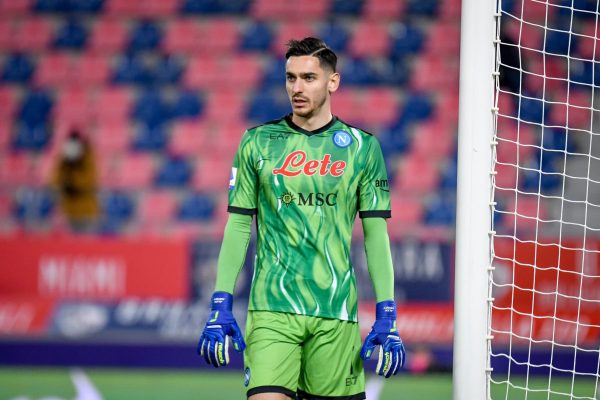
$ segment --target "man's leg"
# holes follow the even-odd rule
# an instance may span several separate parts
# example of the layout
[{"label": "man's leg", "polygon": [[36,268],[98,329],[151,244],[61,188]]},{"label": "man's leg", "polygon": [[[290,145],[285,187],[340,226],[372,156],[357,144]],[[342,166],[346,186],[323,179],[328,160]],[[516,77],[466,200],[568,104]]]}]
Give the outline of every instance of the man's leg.
[{"label": "man's leg", "polygon": [[245,381],[248,399],[257,400],[284,400],[295,399],[298,386],[298,380],[301,364],[302,351],[301,344],[305,338],[305,326],[303,318],[307,317],[285,313],[262,311],[249,311],[247,320],[246,341],[247,346],[244,353],[245,371]]}]

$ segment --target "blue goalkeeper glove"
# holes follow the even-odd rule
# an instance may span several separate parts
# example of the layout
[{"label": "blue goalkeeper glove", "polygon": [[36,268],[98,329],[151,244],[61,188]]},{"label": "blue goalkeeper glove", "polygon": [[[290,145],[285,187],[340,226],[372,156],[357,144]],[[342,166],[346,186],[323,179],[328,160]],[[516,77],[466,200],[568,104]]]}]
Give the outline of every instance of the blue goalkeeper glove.
[{"label": "blue goalkeeper glove", "polygon": [[232,312],[232,307],[233,299],[232,295],[226,292],[216,292],[212,295],[211,302],[211,312],[205,327],[199,339],[197,351],[207,362],[215,367],[226,366],[229,362],[229,335],[232,339],[234,348],[237,352],[242,352],[246,346],[240,329],[236,322]]},{"label": "blue goalkeeper glove", "polygon": [[396,326],[396,306],[394,301],[383,301],[376,304],[376,320],[361,349],[360,356],[364,361],[370,358],[376,346],[380,345],[376,373],[386,378],[396,374],[405,362],[405,349]]}]

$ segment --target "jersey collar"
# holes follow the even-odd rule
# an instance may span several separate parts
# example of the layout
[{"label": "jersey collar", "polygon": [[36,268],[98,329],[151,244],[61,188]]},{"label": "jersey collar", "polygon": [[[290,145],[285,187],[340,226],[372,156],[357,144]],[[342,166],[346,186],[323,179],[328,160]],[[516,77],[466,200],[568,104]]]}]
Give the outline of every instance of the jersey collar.
[{"label": "jersey collar", "polygon": [[332,126],[337,122],[337,117],[332,115],[332,118],[327,124],[322,127],[312,131],[305,130],[297,125],[292,121],[292,115],[291,113],[285,116],[285,120],[289,127],[295,130],[300,133],[310,136],[321,133],[328,130]]}]

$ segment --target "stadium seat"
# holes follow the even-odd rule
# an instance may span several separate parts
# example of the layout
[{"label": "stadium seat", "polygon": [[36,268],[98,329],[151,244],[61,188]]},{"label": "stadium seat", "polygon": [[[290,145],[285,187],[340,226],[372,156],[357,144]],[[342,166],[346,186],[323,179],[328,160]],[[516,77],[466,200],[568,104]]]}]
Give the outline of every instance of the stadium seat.
[{"label": "stadium seat", "polygon": [[207,154],[210,149],[210,142],[208,138],[208,134],[206,124],[198,120],[186,120],[176,122],[173,127],[172,134],[168,149],[170,154],[185,157],[200,157],[204,154]]},{"label": "stadium seat", "polygon": [[372,63],[370,58],[346,58],[340,65],[343,78],[343,84],[346,85],[368,86],[380,84],[378,73]]},{"label": "stadium seat", "polygon": [[83,52],[79,57],[75,59],[71,76],[71,83],[85,87],[91,87],[104,85],[108,80],[111,71],[110,68],[109,57],[104,55],[91,53],[87,52]]},{"label": "stadium seat", "polygon": [[325,24],[319,29],[319,37],[324,40],[327,44],[329,48],[333,49],[337,53],[344,53],[346,50],[347,44],[349,40],[349,33],[348,29],[345,24],[340,21],[334,20],[329,23]]},{"label": "stadium seat", "polygon": [[193,172],[191,166],[185,158],[172,155],[164,159],[162,164],[159,168],[154,178],[154,184],[158,187],[175,187],[173,188],[184,187],[189,182]]},{"label": "stadium seat", "polygon": [[132,128],[130,122],[127,120],[122,121],[116,120],[104,122],[99,120],[95,131],[93,145],[99,157],[112,157],[125,154],[129,148],[132,140]]},{"label": "stadium seat", "polygon": [[430,54],[439,55],[444,55],[450,57],[459,54],[460,42],[460,26],[455,22],[438,22],[429,29],[425,46],[425,51]]},{"label": "stadium seat", "polygon": [[292,20],[288,22],[280,22],[276,28],[274,38],[271,45],[271,53],[279,57],[283,57],[287,49],[286,45],[290,39],[302,39],[302,38],[315,35],[315,29],[311,22]]},{"label": "stadium seat", "polygon": [[444,91],[438,91],[437,96],[435,112],[436,117],[440,120],[453,125],[457,126],[458,122],[458,114],[459,104],[458,93],[454,91],[450,90]]},{"label": "stadium seat", "polygon": [[39,56],[37,67],[33,79],[33,84],[38,87],[43,88],[59,88],[65,85],[69,82],[72,62],[70,55],[65,52],[51,52],[43,56]]},{"label": "stadium seat", "polygon": [[457,165],[456,152],[453,156],[442,169],[441,178],[439,188],[448,192],[455,192],[457,187]]},{"label": "stadium seat", "polygon": [[163,55],[158,61],[151,72],[151,76],[155,84],[178,84],[183,73],[183,63],[179,57],[168,55]]},{"label": "stadium seat", "polygon": [[495,185],[502,191],[508,192],[509,191],[515,191],[516,187],[518,171],[516,164],[509,164],[495,163],[495,170],[497,173],[495,177]]},{"label": "stadium seat", "polygon": [[9,188],[13,190],[19,187],[26,187],[32,184],[34,173],[34,158],[29,152],[9,152],[0,157],[0,188]]},{"label": "stadium seat", "polygon": [[357,16],[361,14],[364,4],[364,0],[331,0],[330,13],[332,15],[342,15]]},{"label": "stadium seat", "polygon": [[348,53],[355,57],[371,57],[386,56],[389,54],[391,46],[391,38],[387,28],[387,25],[382,23],[376,23],[372,21],[360,21],[353,31],[348,47]]},{"label": "stadium seat", "polygon": [[[228,120],[237,120],[243,117],[246,104],[245,93],[234,90],[216,90],[210,92],[206,102],[206,106],[203,115],[207,120],[225,121]],[[270,104],[265,104],[263,111],[267,113],[270,109]],[[259,107],[259,102],[255,97],[252,102],[256,101],[256,107]]]},{"label": "stadium seat", "polygon": [[24,97],[19,111],[18,120],[28,126],[38,126],[46,123],[53,104],[51,97],[48,92],[41,90],[32,90]]},{"label": "stadium seat", "polygon": [[[246,54],[231,58],[222,67],[220,81],[222,85],[237,90],[243,90],[254,89],[260,81],[262,76],[262,66],[260,56],[252,54]],[[282,69],[281,73],[284,73]]]},{"label": "stadium seat", "polygon": [[[506,34],[518,44],[523,47],[531,49],[538,49],[542,48],[544,33],[544,29],[540,26],[525,22],[526,23],[521,23],[517,20],[512,19],[508,19],[506,23]],[[529,54],[532,52],[525,51],[525,54]]]},{"label": "stadium seat", "polygon": [[296,19],[300,16],[308,20],[314,20],[324,17],[328,10],[328,0],[315,0],[304,2],[292,2],[265,0],[255,0],[252,4],[250,10],[250,15],[257,20],[292,20]]},{"label": "stadium seat", "polygon": [[240,49],[246,51],[269,51],[273,37],[274,36],[268,23],[260,21],[251,21],[241,33],[240,45]]},{"label": "stadium seat", "polygon": [[114,54],[120,52],[125,48],[128,35],[128,33],[123,21],[106,16],[102,16],[96,20],[91,32],[91,36],[88,43],[88,49],[94,52],[100,52],[106,54]]},{"label": "stadium seat", "polygon": [[537,219],[545,220],[549,217],[545,202],[539,201],[539,197],[535,195],[519,194],[517,198],[513,196],[508,197],[504,203],[506,207],[505,212],[501,217],[501,226],[508,231],[513,232],[515,228],[515,221],[518,230],[529,231],[534,232],[538,223]]},{"label": "stadium seat", "polygon": [[137,151],[145,151],[161,153],[165,150],[168,142],[168,134],[164,125],[149,126],[142,123],[139,127],[133,140],[133,149]]},{"label": "stadium seat", "polygon": [[531,93],[525,93],[520,96],[519,111],[522,121],[540,124],[544,123],[544,119],[549,117],[549,104],[543,101],[538,95]]},{"label": "stadium seat", "polygon": [[57,48],[80,49],[84,47],[87,37],[87,32],[84,26],[80,22],[73,18],[66,21],[58,30],[54,38],[53,44]]},{"label": "stadium seat", "polygon": [[[599,40],[600,36],[600,26],[594,21],[586,21],[582,23],[583,27],[580,30],[580,35],[577,41],[577,45],[575,49],[575,55],[587,60],[591,60],[600,61],[600,44]],[[579,30],[575,27],[573,28]]]},{"label": "stadium seat", "polygon": [[542,25],[548,20],[553,21],[557,11],[557,7],[551,3],[547,4],[533,0],[523,0],[521,1],[515,1],[515,7],[514,14],[525,21]]},{"label": "stadium seat", "polygon": [[411,152],[416,155],[430,158],[439,162],[440,161],[447,159],[454,147],[456,136],[454,130],[449,126],[434,120],[428,122],[416,125],[413,134],[413,139],[411,148]]},{"label": "stadium seat", "polygon": [[361,108],[358,92],[355,90],[346,88],[337,91],[332,97],[331,106],[332,104],[332,113],[348,123],[360,125],[362,122],[362,117],[353,111]]},{"label": "stadium seat", "polygon": [[392,32],[391,37],[392,43],[391,45],[390,56],[395,59],[402,59],[406,56],[418,53],[423,48],[423,44],[425,40],[422,32],[418,25],[410,23],[406,24],[399,24]]},{"label": "stadium seat", "polygon": [[169,54],[181,53],[184,54],[193,54],[197,52],[201,41],[202,43],[202,31],[199,24],[196,19],[188,18],[177,18],[169,22],[166,27],[164,32],[165,32],[161,45],[163,50]]},{"label": "stadium seat", "polygon": [[[157,48],[161,39],[162,35],[160,28],[154,21],[144,20],[138,23],[131,31],[128,42],[128,47],[129,51],[153,50]],[[144,2],[145,7],[147,2]]]},{"label": "stadium seat", "polygon": [[28,52],[41,51],[45,50],[49,44],[53,35],[53,28],[49,19],[41,16],[30,16],[18,25],[14,38],[14,43],[17,49]]},{"label": "stadium seat", "polygon": [[107,233],[111,233],[116,230],[117,232],[131,219],[134,214],[135,208],[134,200],[132,195],[126,191],[118,190],[103,193],[101,197],[101,208],[104,219],[101,230]]},{"label": "stadium seat", "polygon": [[14,207],[13,212],[16,219],[22,224],[26,226],[34,226],[47,220],[52,214],[55,208],[55,201],[51,192],[47,190],[24,188],[24,189],[17,191],[14,200]]},{"label": "stadium seat", "polygon": [[43,123],[32,125],[22,123],[17,126],[13,142],[13,148],[17,150],[24,150],[39,151],[44,149],[50,141],[51,133],[49,126]]},{"label": "stadium seat", "polygon": [[203,110],[203,103],[196,91],[181,90],[177,95],[174,101],[170,106],[170,118],[183,118],[187,119],[192,118],[196,118],[200,116]]},{"label": "stadium seat", "polygon": [[363,121],[368,125],[379,126],[379,127],[390,124],[397,119],[398,111],[398,95],[394,89],[384,88],[370,88],[365,91],[361,103],[361,110],[363,110]]},{"label": "stadium seat", "polygon": [[135,103],[131,114],[133,118],[149,127],[153,127],[161,125],[171,118],[169,106],[163,98],[160,91],[152,90],[148,90],[139,94],[136,102]]},{"label": "stadium seat", "polygon": [[10,50],[14,50],[14,37],[16,29],[14,19],[10,18],[7,18],[4,14],[0,14],[0,49],[4,52]]},{"label": "stadium seat", "polygon": [[143,195],[138,202],[138,213],[137,217],[141,223],[144,231],[151,230],[156,230],[161,228],[173,221],[173,219],[176,215],[178,204],[178,199],[175,192],[166,190],[159,190],[155,191],[151,191]]},{"label": "stadium seat", "polygon": [[217,57],[203,56],[198,56],[194,57],[190,57],[186,68],[183,74],[183,84],[188,89],[205,89],[212,86],[212,87],[217,86],[222,83],[218,80],[221,76],[221,67]]},{"label": "stadium seat", "polygon": [[441,193],[434,196],[428,200],[425,209],[424,223],[428,225],[444,225],[450,227],[454,227],[456,216],[456,198],[453,192],[451,195]]},{"label": "stadium seat", "polygon": [[260,91],[268,90],[271,88],[281,88],[285,83],[285,66],[286,60],[282,57],[274,57],[267,60],[264,67],[261,81],[260,85],[263,90]]},{"label": "stadium seat", "polygon": [[362,12],[362,17],[373,21],[390,20],[401,20],[405,10],[406,5],[405,1],[372,0],[366,0]]},{"label": "stadium seat", "polygon": [[134,17],[139,16],[141,6],[140,2],[133,0],[105,0],[103,11],[106,15],[122,17]]},{"label": "stadium seat", "polygon": [[[388,226],[393,231],[397,228],[408,230],[412,229],[421,222],[424,210],[421,199],[418,197],[406,195],[400,195],[394,194],[391,198],[392,217]],[[392,235],[395,233],[391,232],[389,233]]]},{"label": "stadium seat", "polygon": [[197,161],[191,183],[191,187],[196,190],[203,192],[221,194],[226,193],[228,189],[228,184],[231,171],[232,160],[226,160],[222,157],[208,155],[198,162]]},{"label": "stadium seat", "polygon": [[0,118],[0,156],[8,152],[12,139],[14,127],[14,123],[12,118],[10,119],[4,119]]},{"label": "stadium seat", "polygon": [[113,88],[107,87],[100,91],[97,95],[93,112],[95,119],[104,121],[111,120],[123,120],[129,116],[132,108],[132,97],[130,91],[124,88]]},{"label": "stadium seat", "polygon": [[516,164],[518,160],[524,160],[530,158],[534,151],[534,146],[537,141],[537,136],[532,128],[524,124],[517,125],[511,120],[502,118],[498,121],[497,134],[497,142],[496,149],[498,162]]},{"label": "stadium seat", "polygon": [[409,154],[404,159],[399,166],[399,170],[396,175],[397,179],[397,189],[408,194],[423,194],[432,192],[438,183],[439,179],[439,174],[435,161],[417,154]]},{"label": "stadium seat", "polygon": [[431,96],[425,93],[415,92],[408,92],[404,100],[399,116],[399,123],[408,125],[415,122],[427,120],[433,114],[434,106]]},{"label": "stadium seat", "polygon": [[441,19],[445,21],[459,21],[461,14],[461,4],[462,0],[444,0],[439,5],[439,10],[438,14]]},{"label": "stadium seat", "polygon": [[12,120],[16,113],[18,107],[19,101],[19,92],[16,87],[4,85],[0,85],[0,104],[2,105],[0,108],[0,121]]},{"label": "stadium seat", "polygon": [[408,15],[413,16],[422,16],[433,17],[438,14],[438,9],[439,3],[447,2],[449,0],[446,0],[439,2],[436,0],[407,0],[407,7],[406,11]]},{"label": "stadium seat", "polygon": [[457,90],[459,73],[458,66],[458,60],[454,58],[440,57],[433,55],[429,55],[418,58],[412,70],[413,72],[410,82],[410,85],[413,90],[420,91]]},{"label": "stadium seat", "polygon": [[88,90],[76,87],[63,90],[59,93],[52,115],[55,122],[65,125],[87,125],[93,114],[92,109],[93,107],[91,94]]},{"label": "stadium seat", "polygon": [[240,38],[239,25],[233,18],[212,18],[201,25],[201,36],[204,39],[200,40],[198,51],[211,56],[223,54],[228,55],[234,53],[239,46]]},{"label": "stadium seat", "polygon": [[71,11],[75,12],[88,13],[97,13],[101,11],[104,5],[104,0],[77,0],[70,3],[71,7]]},{"label": "stadium seat", "polygon": [[66,0],[36,0],[34,6],[34,11],[42,13],[59,13],[71,11],[70,8],[70,1]]},{"label": "stadium seat", "polygon": [[215,206],[214,202],[211,196],[203,193],[189,193],[182,201],[178,210],[177,216],[179,220],[186,221],[208,221],[213,217]]},{"label": "stadium seat", "polygon": [[112,78],[112,82],[118,84],[133,84],[144,85],[150,82],[150,75],[149,70],[144,61],[144,59],[141,55],[133,54],[124,54],[119,59],[113,71]]},{"label": "stadium seat", "polygon": [[497,101],[498,113],[505,116],[511,116],[515,115],[515,104],[518,98],[513,94],[500,90],[499,89]]},{"label": "stadium seat", "polygon": [[156,170],[153,156],[149,154],[135,153],[127,154],[118,162],[115,176],[113,178],[114,187],[130,190],[139,190],[151,187],[152,181]]},{"label": "stadium seat", "polygon": [[138,2],[137,16],[144,18],[161,19],[166,16],[175,15],[179,7],[179,0],[146,0],[143,2]]},{"label": "stadium seat", "polygon": [[18,16],[22,16],[26,15],[31,11],[33,2],[32,0],[4,0],[0,2],[0,15],[13,17]]},{"label": "stadium seat", "polygon": [[3,82],[18,83],[25,83],[29,81],[35,69],[34,63],[33,63],[28,55],[20,53],[12,53],[5,59],[1,77]]}]

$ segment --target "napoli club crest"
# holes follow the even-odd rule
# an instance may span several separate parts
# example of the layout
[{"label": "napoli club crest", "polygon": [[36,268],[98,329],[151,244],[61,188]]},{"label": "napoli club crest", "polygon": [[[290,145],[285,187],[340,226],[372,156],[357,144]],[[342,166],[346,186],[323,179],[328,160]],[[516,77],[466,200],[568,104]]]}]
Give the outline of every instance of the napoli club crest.
[{"label": "napoli club crest", "polygon": [[342,130],[337,130],[339,131],[334,132],[333,139],[334,144],[338,147],[342,148],[346,148],[347,147],[352,143],[352,139],[351,135],[347,132]]}]

